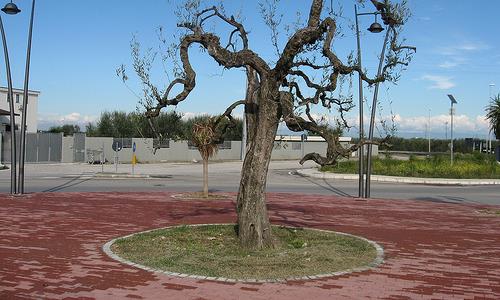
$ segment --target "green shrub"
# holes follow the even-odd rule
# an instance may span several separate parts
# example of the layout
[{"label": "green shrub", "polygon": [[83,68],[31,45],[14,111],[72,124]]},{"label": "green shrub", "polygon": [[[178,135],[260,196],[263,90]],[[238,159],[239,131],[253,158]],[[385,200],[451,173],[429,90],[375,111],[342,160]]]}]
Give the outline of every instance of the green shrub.
[{"label": "green shrub", "polygon": [[[464,154],[459,154],[454,155],[454,164],[450,165],[450,157],[447,155],[437,155],[421,159],[413,155],[406,161],[398,160],[390,158],[376,158],[372,160],[372,174],[377,175],[382,175],[412,177],[437,178],[455,178],[459,179],[472,178],[500,178],[500,165],[496,162],[494,156],[480,153]],[[325,167],[320,169],[323,171],[337,173],[345,173],[358,174],[358,165],[357,161],[344,161],[339,163],[337,167]]]}]

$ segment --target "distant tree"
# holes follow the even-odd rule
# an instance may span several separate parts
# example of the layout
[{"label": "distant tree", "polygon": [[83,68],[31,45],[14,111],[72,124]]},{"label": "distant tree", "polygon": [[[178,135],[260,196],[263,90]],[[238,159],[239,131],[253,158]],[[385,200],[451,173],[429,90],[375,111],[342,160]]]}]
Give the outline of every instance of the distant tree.
[{"label": "distant tree", "polygon": [[[185,134],[184,136],[185,126],[184,122],[182,119],[183,115],[174,111],[160,113],[158,117],[154,119],[150,119],[146,118],[144,114],[136,112],[133,115],[136,121],[135,122],[139,136],[143,137],[152,138],[157,138],[153,129],[160,133],[161,137],[165,139],[178,140],[182,139],[186,139]],[[150,126],[149,122],[152,122],[153,128]]]},{"label": "distant tree", "polygon": [[99,136],[115,137],[115,129],[112,118],[112,114],[108,112],[103,112],[105,113],[102,113],[98,121],[97,122],[96,127],[98,135]]},{"label": "distant tree", "polygon": [[491,99],[492,101],[486,108],[486,117],[490,123],[490,127],[496,138],[498,141],[500,138],[500,94]]},{"label": "distant tree", "polygon": [[78,125],[74,125],[66,124],[65,125],[59,126],[53,126],[49,128],[48,132],[55,133],[63,133],[65,137],[66,136],[71,136],[75,134],[73,133],[80,133],[81,131],[79,126]]},{"label": "distant tree", "polygon": [[86,136],[93,137],[99,136],[98,131],[96,127],[93,123],[88,123],[85,130]]},{"label": "distant tree", "polygon": [[[224,135],[224,139],[230,141],[242,141],[243,135],[243,120],[238,118],[234,118],[234,124],[233,126],[229,126]],[[222,122],[228,122],[227,119],[223,119]]]}]

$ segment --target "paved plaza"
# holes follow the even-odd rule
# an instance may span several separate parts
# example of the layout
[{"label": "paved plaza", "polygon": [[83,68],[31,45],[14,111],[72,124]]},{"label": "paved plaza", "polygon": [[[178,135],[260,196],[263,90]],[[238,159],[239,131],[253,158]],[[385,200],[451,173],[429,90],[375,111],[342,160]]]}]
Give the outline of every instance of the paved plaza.
[{"label": "paved plaza", "polygon": [[272,222],[276,224],[332,230],[363,236],[380,244],[385,250],[385,262],[377,269],[335,277],[305,281],[294,281],[279,284],[225,283],[176,277],[152,273],[114,261],[103,252],[102,247],[109,240],[138,231],[180,224],[233,223],[236,217],[233,200],[182,200],[174,198],[171,192],[109,193],[37,193],[19,197],[0,194],[0,299],[200,299],[357,299],[364,298],[387,299],[500,299],[500,216],[489,213],[500,207],[460,203],[445,203],[432,201],[362,200],[330,196],[272,193],[268,195],[268,204]]}]

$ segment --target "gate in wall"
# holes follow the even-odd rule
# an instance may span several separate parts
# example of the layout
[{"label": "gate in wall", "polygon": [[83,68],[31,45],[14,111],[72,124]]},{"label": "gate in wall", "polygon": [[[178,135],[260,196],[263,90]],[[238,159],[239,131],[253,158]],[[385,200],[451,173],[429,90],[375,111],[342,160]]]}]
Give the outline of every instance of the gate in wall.
[{"label": "gate in wall", "polygon": [[[26,133],[25,162],[28,163],[62,162],[62,141],[63,133]],[[4,132],[2,135],[2,159],[6,164],[11,162],[11,132]],[[16,133],[16,142],[17,154],[16,159],[19,159],[20,141],[20,135]]]},{"label": "gate in wall", "polygon": [[86,134],[84,133],[75,133],[73,136],[73,146],[74,162],[85,162],[85,142]]}]

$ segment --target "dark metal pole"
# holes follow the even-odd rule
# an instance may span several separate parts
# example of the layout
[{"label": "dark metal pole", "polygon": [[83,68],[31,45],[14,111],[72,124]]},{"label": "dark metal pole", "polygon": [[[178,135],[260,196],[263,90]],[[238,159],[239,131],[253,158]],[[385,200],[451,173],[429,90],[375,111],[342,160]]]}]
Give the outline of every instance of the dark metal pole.
[{"label": "dark metal pole", "polygon": [[[450,147],[451,157],[451,165],[453,165],[453,158],[454,152],[453,154],[454,149],[453,144],[453,117],[454,113],[453,108],[453,100],[451,103],[450,113],[451,115],[451,128],[450,135],[451,143]],[[482,141],[481,142],[482,144]]]},{"label": "dark metal pole", "polygon": [[[371,169],[372,147],[373,137],[375,121],[375,115],[376,111],[377,101],[379,86],[379,81],[375,85],[373,100],[371,110],[371,114],[369,132],[369,140],[367,158],[367,170],[366,174],[365,195],[366,198],[370,198],[370,190],[371,186],[370,183],[371,177]],[[385,52],[386,46],[390,32],[392,28],[390,26],[387,30],[382,49],[378,68],[377,77],[380,77],[381,75],[383,64],[385,57]]]},{"label": "dark metal pole", "polygon": [[0,30],[1,32],[5,59],[7,80],[8,86],[8,94],[7,96],[10,101],[10,115],[11,137],[11,194],[15,194],[17,190],[16,187],[16,179],[17,181],[16,172],[16,141],[15,122],[14,103],[11,73],[10,68],[10,64],[6,39],[2,19],[0,15]]},{"label": "dark metal pole", "polygon": [[358,18],[357,5],[355,5],[356,34],[357,40],[357,50],[358,64],[360,71],[358,72],[359,78],[359,123],[359,143],[361,143],[361,146],[358,151],[358,172],[359,176],[358,183],[358,198],[364,198],[364,145],[362,144],[364,137],[363,107],[363,84],[361,76],[361,70],[362,66],[361,59],[360,33],[359,32]]},{"label": "dark metal pole", "polygon": [[30,20],[30,24],[28,36],[28,41],[26,62],[24,88],[22,117],[21,124],[21,134],[20,151],[19,174],[18,193],[23,194],[24,192],[24,175],[25,155],[26,133],[26,124],[28,101],[28,95],[30,64],[31,47],[32,37],[32,32],[34,15],[35,5],[35,0],[33,0]]}]

